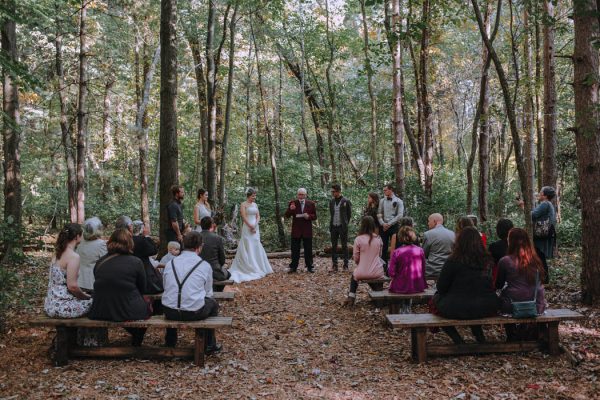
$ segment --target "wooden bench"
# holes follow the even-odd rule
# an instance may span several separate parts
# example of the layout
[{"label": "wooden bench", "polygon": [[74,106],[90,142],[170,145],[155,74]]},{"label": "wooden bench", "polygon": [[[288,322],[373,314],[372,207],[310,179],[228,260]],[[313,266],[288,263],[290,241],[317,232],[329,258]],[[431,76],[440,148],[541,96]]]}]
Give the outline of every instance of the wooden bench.
[{"label": "wooden bench", "polygon": [[[87,318],[61,319],[43,317],[30,321],[30,325],[36,327],[43,327],[48,326],[56,328],[55,351],[54,362],[56,366],[67,365],[69,357],[90,357],[113,358],[133,357],[146,358],[171,358],[175,357],[188,358],[193,358],[196,365],[202,367],[205,362],[204,350],[207,332],[211,330],[232,326],[232,317],[225,317],[221,316],[211,317],[201,321],[175,321],[167,320],[160,316],[154,316],[147,320],[143,320],[119,322],[92,320]],[[195,342],[193,347],[158,347],[142,346],[138,347],[126,346],[82,347],[76,345],[77,328],[162,328],[195,329]]]},{"label": "wooden bench", "polygon": [[[559,335],[558,326],[561,321],[570,320],[579,320],[585,318],[582,314],[568,309],[547,310],[545,314],[532,319],[517,319],[501,316],[471,320],[458,320],[448,319],[431,314],[391,314],[386,316],[389,324],[393,328],[411,328],[411,351],[413,361],[421,363],[427,361],[428,356],[454,355],[529,351],[540,348],[545,349],[552,355],[560,354],[559,343]],[[438,328],[450,326],[495,325],[520,324],[521,323],[536,323],[540,334],[540,339],[536,341],[500,342],[453,344],[446,345],[440,344],[427,344],[426,335],[428,328]]]},{"label": "wooden bench", "polygon": [[399,314],[400,308],[400,304],[407,300],[427,300],[433,297],[435,290],[431,288],[428,288],[423,292],[411,294],[406,294],[392,293],[387,290],[379,291],[370,291],[369,294],[370,298],[374,301],[376,305],[380,306],[388,304],[389,310],[389,314]]},{"label": "wooden bench", "polygon": [[[233,301],[235,297],[235,292],[213,292],[213,298],[219,302],[224,301]],[[144,295],[144,297],[147,297],[152,300],[161,300],[163,293],[159,293],[157,294]]]},{"label": "wooden bench", "polygon": [[369,285],[370,286],[372,290],[379,291],[383,290],[383,287],[384,283],[389,283],[391,279],[388,277],[384,277],[382,278],[374,279],[358,280],[359,284],[361,283],[365,283]]},{"label": "wooden bench", "polygon": [[233,280],[224,280],[222,281],[213,281],[213,288],[220,287],[222,287],[235,284]]}]

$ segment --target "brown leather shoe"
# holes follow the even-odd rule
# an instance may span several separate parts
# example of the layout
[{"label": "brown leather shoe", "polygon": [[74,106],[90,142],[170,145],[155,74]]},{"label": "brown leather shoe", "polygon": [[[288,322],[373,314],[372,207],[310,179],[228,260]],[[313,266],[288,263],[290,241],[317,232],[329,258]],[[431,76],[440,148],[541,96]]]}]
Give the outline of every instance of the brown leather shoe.
[{"label": "brown leather shoe", "polygon": [[342,303],[342,307],[353,307],[355,303],[355,297],[348,296]]}]

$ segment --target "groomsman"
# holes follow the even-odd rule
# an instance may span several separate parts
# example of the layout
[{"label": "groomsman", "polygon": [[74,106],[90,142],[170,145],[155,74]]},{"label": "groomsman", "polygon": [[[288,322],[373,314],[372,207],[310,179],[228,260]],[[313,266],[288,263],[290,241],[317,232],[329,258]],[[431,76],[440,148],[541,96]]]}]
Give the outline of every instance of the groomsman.
[{"label": "groomsman", "polygon": [[291,233],[291,262],[289,266],[289,273],[295,273],[298,267],[300,256],[300,246],[303,245],[304,253],[305,266],[308,272],[313,273],[314,269],[312,255],[312,239],[313,235],[312,226],[312,221],[317,220],[316,205],[313,201],[306,199],[307,195],[307,191],[303,188],[299,188],[297,192],[297,200],[293,200],[289,202],[288,207],[285,213],[286,218],[293,217]]},{"label": "groomsman", "polygon": [[403,217],[404,211],[403,201],[394,194],[394,187],[390,184],[388,184],[383,187],[384,197],[380,202],[377,215],[381,228],[380,236],[381,236],[383,243],[382,258],[386,263],[386,275],[387,273],[387,263],[389,259],[389,245],[391,237],[398,232],[398,222]]},{"label": "groomsman", "polygon": [[340,184],[332,184],[331,191],[333,197],[330,201],[329,205],[330,217],[330,229],[332,249],[332,272],[338,272],[338,262],[337,245],[339,239],[341,241],[343,260],[343,266],[344,270],[348,270],[349,266],[348,239],[348,225],[351,218],[351,201],[342,196]]}]

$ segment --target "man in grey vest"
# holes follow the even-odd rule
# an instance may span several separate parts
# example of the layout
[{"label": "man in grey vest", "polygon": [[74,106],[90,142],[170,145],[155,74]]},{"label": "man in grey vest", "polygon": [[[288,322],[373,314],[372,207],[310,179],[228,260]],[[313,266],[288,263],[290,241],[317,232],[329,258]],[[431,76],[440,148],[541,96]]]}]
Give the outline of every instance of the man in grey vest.
[{"label": "man in grey vest", "polygon": [[384,196],[379,203],[378,214],[377,214],[381,228],[379,234],[383,242],[382,257],[386,264],[385,268],[387,276],[387,263],[389,259],[389,246],[392,236],[397,233],[399,228],[398,223],[404,214],[404,208],[403,201],[395,195],[393,186],[388,184],[383,187]]},{"label": "man in grey vest", "polygon": [[455,239],[455,233],[443,226],[443,216],[437,212],[429,216],[428,223],[429,230],[424,233],[423,249],[426,257],[426,277],[437,279],[441,271],[442,267],[451,253]]},{"label": "man in grey vest", "polygon": [[330,229],[332,248],[332,272],[338,272],[338,263],[337,245],[339,239],[341,242],[343,261],[343,266],[344,270],[348,270],[349,266],[348,237],[348,226],[351,216],[351,202],[342,195],[340,184],[332,184],[331,189],[333,198],[331,199],[329,204],[330,216]]}]

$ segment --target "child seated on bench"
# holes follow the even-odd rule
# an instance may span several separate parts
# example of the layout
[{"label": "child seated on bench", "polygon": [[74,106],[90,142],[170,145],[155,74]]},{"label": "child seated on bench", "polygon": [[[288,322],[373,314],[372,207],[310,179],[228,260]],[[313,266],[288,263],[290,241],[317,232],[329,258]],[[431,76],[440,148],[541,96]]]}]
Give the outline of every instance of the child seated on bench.
[{"label": "child seated on bench", "polygon": [[[499,300],[492,285],[492,273],[493,260],[484,247],[479,232],[473,227],[466,227],[458,235],[452,252],[442,269],[437,284],[437,291],[433,299],[433,305],[437,309],[435,313],[445,318],[460,319],[477,319],[496,315],[499,307]],[[455,327],[444,327],[442,328],[457,345],[465,342],[458,332]],[[478,343],[486,342],[481,325],[470,327]]]}]

